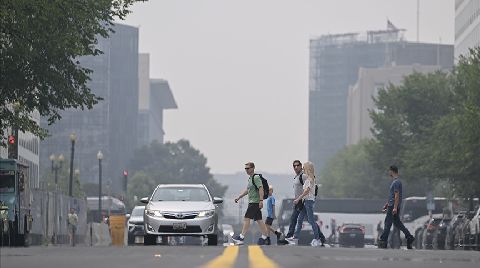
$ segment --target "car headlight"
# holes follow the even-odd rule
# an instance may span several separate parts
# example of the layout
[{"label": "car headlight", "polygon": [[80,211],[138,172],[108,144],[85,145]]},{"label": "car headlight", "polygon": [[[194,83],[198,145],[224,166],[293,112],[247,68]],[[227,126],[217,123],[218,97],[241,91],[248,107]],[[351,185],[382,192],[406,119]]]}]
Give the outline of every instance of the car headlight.
[{"label": "car headlight", "polygon": [[210,217],[214,215],[215,214],[215,210],[209,210],[207,211],[203,211],[199,212],[198,216],[196,217]]},{"label": "car headlight", "polygon": [[161,211],[157,210],[145,210],[145,213],[149,216],[159,217],[163,217],[163,213],[162,215]]}]

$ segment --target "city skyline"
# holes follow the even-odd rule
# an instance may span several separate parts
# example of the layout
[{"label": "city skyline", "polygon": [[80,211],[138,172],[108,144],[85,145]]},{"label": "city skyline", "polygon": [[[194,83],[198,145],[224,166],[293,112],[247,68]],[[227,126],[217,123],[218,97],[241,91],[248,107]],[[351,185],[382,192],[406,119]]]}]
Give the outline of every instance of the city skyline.
[{"label": "city skyline", "polygon": [[[406,41],[416,41],[416,0],[404,1],[338,1],[334,3],[319,1],[290,2],[286,1],[244,1],[240,3],[210,0],[206,1],[151,1],[134,5],[132,12],[123,23],[140,27],[140,53],[150,53],[150,77],[161,77],[168,80],[180,109],[165,112],[165,141],[176,141],[185,137],[208,158],[208,165],[214,173],[234,173],[243,168],[243,164],[248,161],[256,162],[258,169],[276,173],[287,173],[291,171],[291,161],[296,158],[307,162],[308,134],[308,96],[309,40],[321,35],[386,29],[387,19],[400,28],[406,29]],[[440,1],[424,0],[420,6],[420,42],[454,44],[454,0]]]}]

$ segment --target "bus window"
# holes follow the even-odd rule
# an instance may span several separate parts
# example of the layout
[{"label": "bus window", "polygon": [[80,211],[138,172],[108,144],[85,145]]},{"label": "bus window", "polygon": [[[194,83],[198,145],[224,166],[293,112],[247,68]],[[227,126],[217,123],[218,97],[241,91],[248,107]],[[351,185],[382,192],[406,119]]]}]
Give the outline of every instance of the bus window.
[{"label": "bus window", "polygon": [[13,193],[15,190],[15,176],[13,171],[9,172],[0,174],[0,193]]}]

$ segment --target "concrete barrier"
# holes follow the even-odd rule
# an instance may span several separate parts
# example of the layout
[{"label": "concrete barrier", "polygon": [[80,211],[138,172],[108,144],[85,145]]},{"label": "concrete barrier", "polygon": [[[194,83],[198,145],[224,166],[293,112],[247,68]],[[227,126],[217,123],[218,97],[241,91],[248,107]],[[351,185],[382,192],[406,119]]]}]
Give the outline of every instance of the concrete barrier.
[{"label": "concrete barrier", "polygon": [[89,230],[87,233],[87,237],[86,241],[88,245],[95,246],[110,246],[112,243],[112,239],[110,233],[109,227],[107,224],[103,223],[89,223]]}]

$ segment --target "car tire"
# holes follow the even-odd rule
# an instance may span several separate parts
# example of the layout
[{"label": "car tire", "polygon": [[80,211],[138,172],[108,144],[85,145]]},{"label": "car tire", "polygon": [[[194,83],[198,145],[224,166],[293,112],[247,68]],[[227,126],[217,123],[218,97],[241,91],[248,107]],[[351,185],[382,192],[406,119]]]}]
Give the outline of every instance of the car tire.
[{"label": "car tire", "polygon": [[156,245],[157,236],[156,235],[146,234],[144,236],[144,244],[145,246]]},{"label": "car tire", "polygon": [[128,235],[128,245],[133,245],[134,243],[134,236],[130,235]]},{"label": "car tire", "polygon": [[208,241],[208,245],[210,246],[214,246],[218,245],[218,235],[208,235],[207,237]]}]

